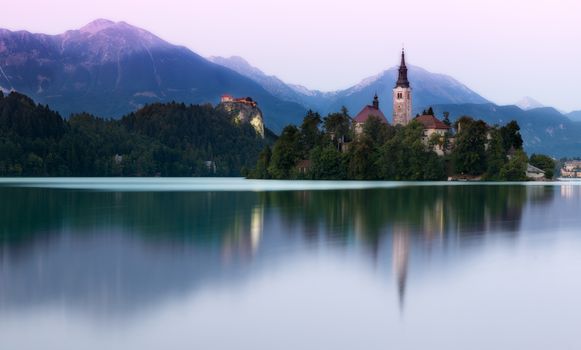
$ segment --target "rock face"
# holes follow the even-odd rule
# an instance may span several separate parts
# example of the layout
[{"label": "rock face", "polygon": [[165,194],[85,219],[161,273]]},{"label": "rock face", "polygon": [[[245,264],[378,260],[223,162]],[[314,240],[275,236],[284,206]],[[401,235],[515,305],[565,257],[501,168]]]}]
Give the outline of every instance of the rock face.
[{"label": "rock face", "polygon": [[233,117],[233,121],[237,124],[242,124],[247,123],[251,125],[260,136],[264,139],[265,135],[265,130],[262,111],[257,106],[254,102],[250,103],[237,101],[223,101],[216,107],[219,109],[224,111]]}]

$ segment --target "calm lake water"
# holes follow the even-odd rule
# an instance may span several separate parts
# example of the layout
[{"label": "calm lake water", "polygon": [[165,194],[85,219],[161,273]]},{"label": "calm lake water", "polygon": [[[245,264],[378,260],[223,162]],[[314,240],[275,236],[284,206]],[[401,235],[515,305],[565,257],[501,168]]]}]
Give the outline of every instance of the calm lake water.
[{"label": "calm lake water", "polygon": [[250,181],[235,179],[0,179],[0,350],[49,349],[448,349],[581,349],[581,187],[579,183],[531,184],[485,184]]}]

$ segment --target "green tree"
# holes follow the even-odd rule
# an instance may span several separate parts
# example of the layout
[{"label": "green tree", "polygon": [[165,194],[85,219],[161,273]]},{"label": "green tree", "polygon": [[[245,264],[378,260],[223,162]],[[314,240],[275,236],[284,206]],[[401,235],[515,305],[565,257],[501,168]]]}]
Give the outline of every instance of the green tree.
[{"label": "green tree", "polygon": [[310,153],[311,167],[309,176],[313,179],[340,180],[345,178],[345,166],[343,163],[343,154],[330,144],[325,146],[316,146]]},{"label": "green tree", "polygon": [[351,128],[351,119],[347,113],[346,108],[340,113],[333,113],[324,118],[323,125],[324,123],[324,129],[326,134],[331,136],[338,148],[350,138]]},{"label": "green tree", "polygon": [[504,148],[502,136],[500,130],[495,128],[490,131],[491,137],[489,141],[489,146],[486,152],[486,162],[487,166],[486,173],[486,180],[496,180],[500,179],[500,174],[501,170],[507,161],[507,156]]},{"label": "green tree", "polygon": [[456,128],[458,131],[452,156],[454,163],[456,172],[460,174],[476,175],[480,175],[484,173],[486,169],[486,158],[485,147],[487,140],[487,124],[481,120],[475,120],[470,117],[465,116],[456,121]]},{"label": "green tree", "polygon": [[286,126],[283,130],[279,138],[274,145],[270,164],[268,169],[271,177],[277,179],[286,179],[290,178],[297,163],[301,156],[300,147],[300,131],[294,126]]},{"label": "green tree", "polygon": [[302,123],[300,127],[301,137],[301,145],[302,151],[305,156],[317,145],[321,144],[323,135],[320,129],[320,125],[322,122],[321,116],[317,113],[309,110],[304,118]]},{"label": "green tree", "polygon": [[523,141],[520,132],[520,127],[517,122],[513,120],[506,125],[501,128],[501,133],[503,140],[505,151],[509,152],[511,149],[518,150],[523,148]]},{"label": "green tree", "polygon": [[553,179],[556,166],[556,162],[550,157],[546,155],[540,154],[532,154],[529,160],[530,164],[536,167],[545,171],[545,179]]},{"label": "green tree", "polygon": [[523,150],[519,149],[513,154],[507,164],[504,165],[500,172],[500,179],[506,181],[526,181],[526,172],[528,161],[527,157]]}]

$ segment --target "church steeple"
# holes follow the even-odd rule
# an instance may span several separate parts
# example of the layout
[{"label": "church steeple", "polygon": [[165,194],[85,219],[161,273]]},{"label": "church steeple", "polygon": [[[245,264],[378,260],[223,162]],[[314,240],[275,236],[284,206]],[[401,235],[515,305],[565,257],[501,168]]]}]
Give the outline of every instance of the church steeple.
[{"label": "church steeple", "polygon": [[376,92],[373,100],[373,105],[374,109],[379,109],[379,101],[377,93]]},{"label": "church steeple", "polygon": [[393,90],[393,121],[394,125],[406,125],[412,120],[412,90],[407,74],[408,70],[405,61],[405,53],[402,48],[401,57],[401,63],[399,69],[399,75],[394,89]]},{"label": "church steeple", "polygon": [[396,88],[397,87],[409,88],[410,86],[407,75],[407,69],[405,61],[405,53],[403,49],[402,48],[401,61],[399,71],[398,79],[396,84]]}]

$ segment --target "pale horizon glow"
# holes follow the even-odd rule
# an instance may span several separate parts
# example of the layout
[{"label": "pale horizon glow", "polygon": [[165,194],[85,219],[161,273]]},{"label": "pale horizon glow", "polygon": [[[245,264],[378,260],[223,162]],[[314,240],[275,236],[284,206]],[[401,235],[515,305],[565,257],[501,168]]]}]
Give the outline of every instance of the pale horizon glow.
[{"label": "pale horizon glow", "polygon": [[581,110],[581,97],[579,91],[581,52],[581,22],[577,19],[581,11],[581,3],[576,0],[485,0],[465,1],[457,0],[425,1],[361,0],[356,2],[316,0],[297,0],[289,2],[261,0],[193,0],[167,0],[162,2],[105,0],[89,2],[66,0],[40,1],[22,0],[4,4],[0,28],[51,34],[58,34],[70,29],[77,29],[97,18],[124,21],[147,30],[172,43],[182,45],[203,56],[240,56],[266,73],[278,76],[283,81],[325,91],[345,88],[397,64],[401,48],[404,43],[409,63],[431,71],[452,76],[486,98],[498,104],[513,104],[524,96],[530,96],[544,104],[566,111]]}]

